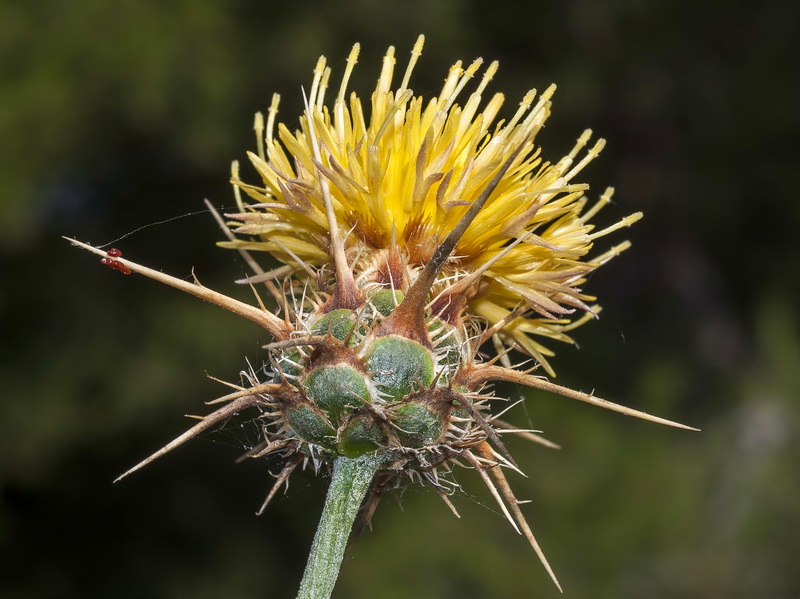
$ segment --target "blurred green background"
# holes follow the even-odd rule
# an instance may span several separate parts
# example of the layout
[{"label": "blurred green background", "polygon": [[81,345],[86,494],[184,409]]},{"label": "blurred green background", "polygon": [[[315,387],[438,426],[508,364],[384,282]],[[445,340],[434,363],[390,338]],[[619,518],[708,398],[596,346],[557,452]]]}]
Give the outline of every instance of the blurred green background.
[{"label": "blurred green background", "polygon": [[[565,597],[698,597],[791,598],[800,596],[798,451],[800,378],[798,307],[800,204],[796,196],[799,99],[798,5],[785,2],[598,1],[285,2],[44,0],[29,2],[0,1],[0,452],[3,502],[0,517],[0,597],[294,597],[324,497],[327,481],[301,473],[260,518],[253,515],[271,484],[270,462],[233,463],[253,431],[235,429],[207,435],[121,483],[110,484],[117,475],[185,429],[184,413],[204,413],[203,402],[225,392],[204,373],[235,380],[246,359],[261,360],[265,334],[247,322],[137,276],[122,277],[60,239],[63,234],[100,244],[114,241],[129,257],[182,277],[194,270],[204,284],[249,300],[249,292],[231,283],[246,271],[237,254],[213,247],[221,236],[201,200],[230,207],[229,163],[254,147],[252,114],[267,108],[272,92],[282,93],[281,119],[293,128],[317,55],[327,55],[338,78],[351,44],[361,42],[362,54],[351,88],[370,93],[387,45],[394,44],[402,65],[419,32],[428,40],[411,87],[419,94],[434,94],[453,61],[481,56],[502,61],[491,89],[505,92],[507,116],[528,88],[559,84],[551,119],[539,138],[549,159],[559,158],[588,125],[610,143],[584,175],[597,194],[609,183],[618,189],[606,222],[641,209],[646,219],[625,233],[635,246],[586,285],[606,306],[601,318],[576,332],[580,347],[557,347],[558,382],[704,429],[700,434],[665,428],[536,393],[511,416],[564,446],[560,452],[511,440],[511,450],[529,478],[509,475],[535,532],[565,588]],[[461,471],[457,521],[431,490],[412,488],[397,502],[388,496],[342,572],[336,596],[359,598],[559,597],[524,540],[509,528],[473,472]],[[519,398],[520,388],[500,389]]]}]

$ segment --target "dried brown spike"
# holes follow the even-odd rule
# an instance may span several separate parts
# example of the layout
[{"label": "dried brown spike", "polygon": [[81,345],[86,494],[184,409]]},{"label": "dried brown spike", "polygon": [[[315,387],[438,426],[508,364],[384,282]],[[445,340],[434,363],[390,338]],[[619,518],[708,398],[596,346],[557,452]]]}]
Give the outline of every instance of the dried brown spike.
[{"label": "dried brown spike", "polygon": [[558,385],[544,379],[503,367],[490,365],[476,365],[460,370],[457,382],[471,389],[478,388],[486,382],[501,380],[536,388],[617,412],[656,423],[692,431],[699,431],[699,429],[655,416],[581,392]]},{"label": "dried brown spike", "polygon": [[258,405],[262,401],[259,396],[254,394],[251,388],[237,395],[246,394],[235,399],[226,405],[207,416],[197,424],[151,455],[118,477],[114,482],[117,482],[173,450],[203,432],[243,410]]},{"label": "dried brown spike", "polygon": [[[265,309],[260,309],[244,303],[202,286],[197,282],[191,283],[138,264],[127,259],[119,258],[118,262],[127,269],[145,276],[203,299],[254,322],[267,330],[277,339],[288,339],[289,331],[284,321]],[[74,245],[100,256],[107,255],[104,251],[89,245],[70,238],[63,237]]]},{"label": "dried brown spike", "polygon": [[272,488],[265,499],[260,508],[256,513],[256,515],[261,515],[282,485],[288,481],[288,479],[296,467],[303,461],[304,457],[302,454],[297,454],[288,460],[281,471],[277,476]]},{"label": "dried brown spike", "polygon": [[[560,592],[564,592],[545,556],[519,507],[519,503],[510,487],[500,466],[497,466],[488,470],[499,488],[500,492],[511,511],[522,532],[534,550],[548,574]],[[492,459],[492,454],[491,449],[485,441],[476,448],[479,453],[486,459]]]}]

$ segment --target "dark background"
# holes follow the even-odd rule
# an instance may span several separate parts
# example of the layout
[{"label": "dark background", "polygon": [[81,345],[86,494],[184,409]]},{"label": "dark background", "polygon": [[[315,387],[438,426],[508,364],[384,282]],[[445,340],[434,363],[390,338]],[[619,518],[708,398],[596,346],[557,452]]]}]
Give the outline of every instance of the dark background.
[{"label": "dark background", "polygon": [[[337,86],[350,45],[361,41],[363,52],[351,85],[364,99],[372,91],[387,45],[394,44],[402,66],[418,33],[428,40],[411,86],[419,94],[434,94],[454,60],[499,59],[502,67],[489,89],[506,93],[506,117],[527,89],[558,82],[552,117],[539,138],[547,159],[560,158],[586,126],[610,140],[605,152],[582,176],[597,195],[609,183],[618,189],[604,223],[641,209],[646,219],[605,244],[629,237],[635,248],[595,275],[587,286],[605,306],[601,319],[575,332],[580,348],[556,346],[558,382],[704,429],[700,434],[668,429],[555,397],[534,393],[510,418],[541,429],[564,449],[556,451],[511,440],[511,449],[529,478],[510,475],[535,532],[565,588],[565,597],[699,597],[788,598],[800,596],[798,451],[800,376],[798,305],[800,205],[796,193],[798,158],[798,13],[788,2],[596,1],[284,2],[42,0],[34,3],[0,1],[0,416],[3,508],[0,517],[0,596],[13,597],[294,597],[324,496],[326,480],[301,473],[261,517],[253,516],[271,483],[267,462],[234,463],[252,432],[238,429],[206,435],[120,484],[110,484],[117,475],[185,429],[184,413],[205,413],[203,402],[226,392],[204,372],[236,381],[247,357],[258,361],[265,334],[249,323],[140,277],[122,277],[59,238],[68,234],[100,245],[115,240],[126,256],[182,277],[194,270],[204,284],[250,301],[248,291],[232,284],[246,269],[235,253],[214,247],[221,236],[201,200],[232,206],[228,164],[253,149],[252,114],[268,107],[272,92],[282,93],[281,119],[293,129],[318,54],[329,57]],[[558,597],[525,541],[510,529],[473,472],[459,471],[465,490],[453,499],[463,518],[455,519],[432,491],[413,487],[397,502],[387,497],[339,579],[338,597]]]}]

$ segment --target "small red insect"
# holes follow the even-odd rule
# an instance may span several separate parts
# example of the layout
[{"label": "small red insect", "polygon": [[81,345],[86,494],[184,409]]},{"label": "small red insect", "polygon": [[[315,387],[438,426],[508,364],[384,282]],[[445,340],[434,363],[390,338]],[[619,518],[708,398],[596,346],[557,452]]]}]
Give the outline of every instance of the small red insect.
[{"label": "small red insect", "polygon": [[107,251],[107,255],[111,257],[121,257],[122,253],[119,249],[115,248],[112,248]]},{"label": "small red insect", "polygon": [[[101,263],[113,269],[115,269],[127,275],[131,274],[132,270],[119,261],[112,258],[102,258]],[[120,256],[121,252],[115,249],[111,249],[106,253],[110,256]]]}]

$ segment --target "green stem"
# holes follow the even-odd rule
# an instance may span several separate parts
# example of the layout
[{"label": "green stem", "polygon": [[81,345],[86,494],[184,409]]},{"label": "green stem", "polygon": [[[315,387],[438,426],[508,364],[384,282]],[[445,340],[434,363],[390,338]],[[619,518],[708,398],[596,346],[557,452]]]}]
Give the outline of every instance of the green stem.
[{"label": "green stem", "polygon": [[297,599],[329,599],[337,579],[349,535],[357,513],[376,472],[383,465],[383,459],[378,454],[367,454],[355,459],[340,457],[334,463],[333,473],[321,519],[315,536]]}]

